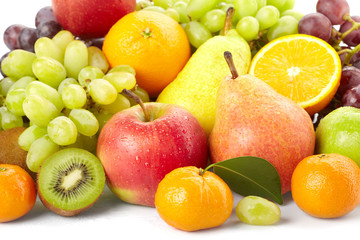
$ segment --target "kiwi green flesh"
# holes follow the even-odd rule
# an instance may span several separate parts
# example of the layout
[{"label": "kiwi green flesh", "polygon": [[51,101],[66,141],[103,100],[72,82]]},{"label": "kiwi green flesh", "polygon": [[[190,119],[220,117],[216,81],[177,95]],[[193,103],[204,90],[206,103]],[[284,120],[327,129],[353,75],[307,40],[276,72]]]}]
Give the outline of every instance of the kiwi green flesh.
[{"label": "kiwi green flesh", "polygon": [[60,215],[69,216],[76,214],[94,204],[103,191],[106,180],[104,170],[98,158],[91,153],[85,150],[76,148],[68,148],[56,152],[44,161],[38,173],[38,189],[40,198],[46,207]]}]

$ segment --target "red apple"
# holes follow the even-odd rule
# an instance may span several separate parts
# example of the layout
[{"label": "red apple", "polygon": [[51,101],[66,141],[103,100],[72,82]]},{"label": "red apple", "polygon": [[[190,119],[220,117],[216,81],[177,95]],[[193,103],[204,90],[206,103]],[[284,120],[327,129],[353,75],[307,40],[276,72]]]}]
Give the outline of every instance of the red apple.
[{"label": "red apple", "polygon": [[57,20],[63,28],[70,31],[76,36],[86,39],[104,37],[113,24],[125,15],[135,10],[136,4],[136,0],[52,0],[52,9]]},{"label": "red apple", "polygon": [[180,106],[162,103],[144,103],[144,108],[148,114],[150,121],[145,121],[145,113],[139,105],[122,111],[116,114],[106,123],[101,131],[98,139],[97,154],[103,165],[107,178],[109,188],[121,199],[129,203],[154,207],[154,197],[159,183],[165,175],[176,168],[187,166],[196,166],[200,168],[206,167],[208,158],[207,145],[207,137],[198,120],[189,112]]}]

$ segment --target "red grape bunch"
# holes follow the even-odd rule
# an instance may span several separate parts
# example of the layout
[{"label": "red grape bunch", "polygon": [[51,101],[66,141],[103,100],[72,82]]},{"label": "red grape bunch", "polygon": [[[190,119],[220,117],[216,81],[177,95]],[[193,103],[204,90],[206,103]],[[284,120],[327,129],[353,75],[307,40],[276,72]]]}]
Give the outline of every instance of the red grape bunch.
[{"label": "red grape bunch", "polygon": [[332,45],[338,52],[343,66],[340,86],[332,104],[336,107],[343,106],[351,106],[360,108],[360,28],[360,16],[351,16],[349,4],[346,0],[317,0],[316,13],[311,13],[304,16],[299,22],[298,29],[299,33],[311,35],[322,39]]}]

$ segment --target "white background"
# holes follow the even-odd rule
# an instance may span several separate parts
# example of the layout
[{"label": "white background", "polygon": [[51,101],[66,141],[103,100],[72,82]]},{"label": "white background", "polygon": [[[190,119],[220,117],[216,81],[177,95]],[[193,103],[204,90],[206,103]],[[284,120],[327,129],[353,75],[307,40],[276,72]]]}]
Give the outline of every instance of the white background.
[{"label": "white background", "polygon": [[[0,224],[0,239],[76,239],[95,239],[104,238],[123,239],[138,239],[143,238],[166,239],[245,239],[252,238],[289,239],[308,238],[312,239],[319,238],[324,239],[328,238],[332,239],[351,236],[358,240],[358,229],[360,225],[360,206],[346,216],[336,219],[318,219],[310,216],[301,211],[292,200],[290,192],[284,196],[284,204],[280,206],[282,213],[280,222],[272,226],[251,226],[239,222],[234,212],[224,225],[216,228],[189,233],[174,229],[166,224],[158,215],[154,208],[130,205],[121,201],[106,188],[103,194],[93,207],[76,217],[61,217],[49,211],[38,201],[32,210],[24,217],[12,222]],[[40,8],[51,5],[51,0],[0,0],[0,36],[8,26],[16,23],[34,27],[35,15]],[[315,12],[316,0],[297,0],[295,9],[305,13]],[[348,0],[352,15],[360,14],[360,0]],[[8,50],[1,39],[0,48],[0,55],[5,54]],[[234,194],[234,207],[241,198],[239,195]]]}]

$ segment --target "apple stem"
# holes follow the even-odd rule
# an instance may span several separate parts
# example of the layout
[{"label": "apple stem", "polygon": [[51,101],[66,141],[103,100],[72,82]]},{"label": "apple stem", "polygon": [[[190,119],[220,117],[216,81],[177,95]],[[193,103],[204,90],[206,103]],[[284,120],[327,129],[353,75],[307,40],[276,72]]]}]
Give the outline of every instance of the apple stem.
[{"label": "apple stem", "polygon": [[144,113],[145,119],[146,122],[150,122],[150,119],[147,111],[144,104],[139,96],[134,93],[130,90],[124,88],[122,92],[123,93],[127,95],[127,96],[131,98],[138,104],[139,104],[142,109]]},{"label": "apple stem", "polygon": [[228,8],[228,9],[226,13],[226,17],[223,29],[223,35],[224,37],[231,28],[232,26],[232,19],[235,11],[233,7],[232,7]]},{"label": "apple stem", "polygon": [[232,75],[232,79],[236,79],[239,75],[236,69],[232,56],[231,52],[227,51],[225,51],[224,54],[225,59],[230,69]]}]

